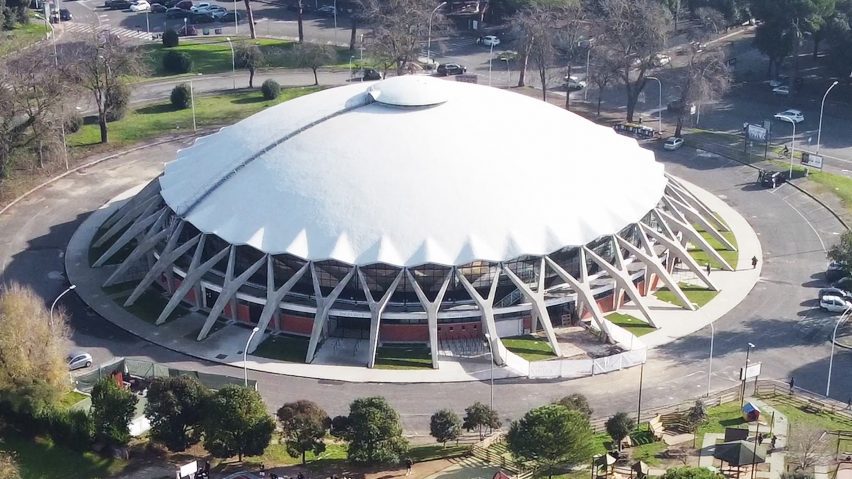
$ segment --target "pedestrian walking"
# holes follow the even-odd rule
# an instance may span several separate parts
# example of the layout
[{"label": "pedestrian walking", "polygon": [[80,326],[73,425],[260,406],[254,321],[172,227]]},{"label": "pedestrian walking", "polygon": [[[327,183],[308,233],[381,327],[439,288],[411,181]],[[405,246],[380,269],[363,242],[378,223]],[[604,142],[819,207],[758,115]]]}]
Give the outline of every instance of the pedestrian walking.
[{"label": "pedestrian walking", "polygon": [[756,438],[757,442],[758,445],[762,445],[763,440],[764,442],[764,437],[763,433],[758,433]]},{"label": "pedestrian walking", "polygon": [[795,378],[793,377],[791,377],[789,381],[789,394],[793,396],[795,384]]},{"label": "pedestrian walking", "polygon": [[707,262],[706,265],[706,274],[709,276],[711,272],[711,266],[709,262]]},{"label": "pedestrian walking", "polygon": [[264,464],[260,464],[259,471],[259,477],[262,479],[264,479],[266,474],[265,471],[265,466]]},{"label": "pedestrian walking", "polygon": [[407,476],[411,475],[413,463],[412,459],[408,458],[406,458],[405,462],[407,470],[406,475]]},{"label": "pedestrian walking", "polygon": [[847,402],[846,409],[848,410],[852,409],[852,396],[851,394],[847,400]]},{"label": "pedestrian walking", "polygon": [[753,269],[755,269],[757,264],[758,264],[758,259],[754,255],[752,259],[751,261]]},{"label": "pedestrian walking", "polygon": [[774,451],[776,447],[777,437],[773,433],[770,439],[770,450]]}]

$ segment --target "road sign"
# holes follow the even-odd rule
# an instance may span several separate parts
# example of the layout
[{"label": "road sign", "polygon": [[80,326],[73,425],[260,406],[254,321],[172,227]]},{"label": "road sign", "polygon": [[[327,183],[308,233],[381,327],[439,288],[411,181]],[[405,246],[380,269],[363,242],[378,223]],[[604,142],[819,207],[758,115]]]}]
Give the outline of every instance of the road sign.
[{"label": "road sign", "polygon": [[176,474],[177,479],[188,477],[192,477],[198,470],[198,465],[197,461],[193,461],[188,463],[181,466],[180,467]]},{"label": "road sign", "polygon": [[801,164],[811,167],[822,169],[823,165],[823,160],[822,156],[811,154],[803,151],[802,156]]},{"label": "road sign", "polygon": [[759,376],[761,371],[761,363],[753,363],[755,364],[750,364],[745,368],[740,368],[740,380],[742,381]]},{"label": "road sign", "polygon": [[761,126],[752,124],[747,124],[747,136],[749,140],[754,141],[758,141],[763,142],[767,140],[767,130]]}]

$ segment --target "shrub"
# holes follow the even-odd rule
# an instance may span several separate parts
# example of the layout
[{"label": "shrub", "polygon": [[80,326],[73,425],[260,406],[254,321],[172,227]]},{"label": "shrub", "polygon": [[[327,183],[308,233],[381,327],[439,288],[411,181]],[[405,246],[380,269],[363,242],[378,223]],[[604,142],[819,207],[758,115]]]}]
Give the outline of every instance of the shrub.
[{"label": "shrub", "polygon": [[125,114],[129,104],[130,90],[124,83],[117,83],[106,90],[105,101],[105,113],[106,121],[110,122],[120,120]]},{"label": "shrub", "polygon": [[81,128],[84,123],[84,120],[81,114],[77,111],[73,111],[67,115],[64,122],[64,126],[66,133],[73,133],[77,132]]},{"label": "shrub", "polygon": [[162,42],[165,48],[170,48],[175,47],[179,45],[179,36],[177,32],[173,29],[167,29],[163,34],[162,38]]},{"label": "shrub", "polygon": [[185,84],[180,84],[174,87],[170,95],[170,103],[177,109],[185,109],[191,107],[192,102],[191,93],[188,85],[184,83]]},{"label": "shrub", "polygon": [[172,51],[167,51],[163,58],[163,67],[166,72],[176,74],[187,73],[191,71],[193,64],[192,59],[186,52]]},{"label": "shrub", "polygon": [[75,410],[73,411],[65,411],[53,410],[46,413],[45,423],[47,431],[46,431],[55,442],[73,448],[80,450],[86,450],[91,443],[93,434],[93,425],[92,418],[84,411]]},{"label": "shrub", "polygon": [[274,100],[279,96],[280,92],[280,86],[275,80],[269,79],[264,81],[261,87],[261,90],[264,98],[268,100]]}]

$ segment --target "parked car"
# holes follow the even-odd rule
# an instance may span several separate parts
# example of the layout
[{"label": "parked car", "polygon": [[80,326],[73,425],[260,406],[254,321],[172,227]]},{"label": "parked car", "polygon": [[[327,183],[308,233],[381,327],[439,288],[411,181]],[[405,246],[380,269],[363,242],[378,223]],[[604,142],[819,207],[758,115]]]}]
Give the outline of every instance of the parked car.
[{"label": "parked car", "polygon": [[493,35],[487,35],[482,37],[481,38],[481,44],[485,46],[495,46],[500,45],[501,41],[497,36]]},{"label": "parked car", "polygon": [[230,11],[223,7],[217,5],[213,5],[208,11],[214,18],[219,19]]},{"label": "parked car", "polygon": [[189,18],[189,21],[195,24],[205,24],[214,23],[216,20],[212,14],[206,12],[204,13],[192,13]]},{"label": "parked car", "polygon": [[372,68],[364,68],[362,79],[365,81],[381,80],[383,78],[380,72]]},{"label": "parked car", "polygon": [[836,261],[830,261],[827,267],[825,274],[825,278],[829,283],[837,281],[843,278],[847,275],[847,267],[843,263]]},{"label": "parked car", "polygon": [[461,65],[453,63],[439,64],[437,68],[437,73],[439,76],[458,75],[466,73],[466,68]]},{"label": "parked car", "polygon": [[320,7],[316,10],[319,15],[324,16],[331,17],[335,16],[335,7],[330,5],[325,5]]},{"label": "parked car", "polygon": [[67,9],[63,8],[59,10],[59,17],[61,21],[71,21],[73,17],[72,16],[71,12]]},{"label": "parked car", "polygon": [[839,288],[831,287],[823,288],[818,290],[818,298],[822,298],[825,296],[835,296],[843,298],[848,301],[852,301],[852,294],[848,291]]},{"label": "parked car", "polygon": [[769,187],[774,188],[779,186],[787,180],[788,176],[788,171],[782,171],[760,170],[758,176],[758,183],[765,187]]},{"label": "parked car", "polygon": [[652,61],[653,65],[657,67],[661,67],[667,65],[672,61],[669,55],[659,53],[652,56]]},{"label": "parked car", "polygon": [[831,287],[832,287],[844,290],[852,290],[852,277],[847,276],[831,283]]},{"label": "parked car", "polygon": [[774,118],[780,120],[790,122],[800,123],[804,121],[803,113],[799,110],[795,109],[788,109],[784,111],[776,114],[775,113]]},{"label": "parked car", "polygon": [[138,0],[130,6],[130,10],[134,12],[142,12],[150,10],[151,6],[146,0]]},{"label": "parked car", "polygon": [[76,351],[69,354],[66,358],[69,370],[74,370],[83,368],[87,368],[91,366],[93,361],[92,356],[88,353],[81,351]]},{"label": "parked car", "polygon": [[156,3],[152,3],[151,6],[151,10],[149,10],[153,13],[163,13],[167,12],[168,8],[163,5],[164,4]]},{"label": "parked car", "polygon": [[676,150],[683,146],[684,140],[682,137],[677,137],[674,136],[667,138],[663,145],[663,149],[671,151]]},{"label": "parked car", "polygon": [[571,75],[566,75],[564,78],[566,88],[570,91],[574,91],[581,90],[587,86],[587,82],[584,80],[580,80],[577,76]]},{"label": "parked car", "polygon": [[211,4],[207,2],[202,2],[197,4],[190,7],[190,10],[194,13],[200,13],[205,12],[209,10],[211,6]]},{"label": "parked car", "polygon": [[852,309],[852,302],[846,300],[842,298],[837,296],[828,295],[821,298],[819,302],[820,308],[824,309],[830,312],[843,312],[847,310]]},{"label": "parked car", "polygon": [[193,15],[189,11],[181,8],[175,7],[167,9],[166,14],[166,18],[187,18]]},{"label": "parked car", "polygon": [[131,4],[128,0],[109,0],[105,5],[108,9],[113,10],[124,10],[130,8]]},{"label": "parked car", "polygon": [[191,0],[182,0],[174,4],[174,7],[182,9],[187,11],[191,11],[193,5]]},{"label": "parked car", "polygon": [[224,23],[232,23],[236,20],[238,23],[242,21],[242,14],[239,12],[229,11],[217,19],[218,21]]},{"label": "parked car", "polygon": [[779,86],[772,89],[773,94],[784,96],[788,96],[790,94],[790,90],[789,86],[785,85],[781,85],[783,86]]}]

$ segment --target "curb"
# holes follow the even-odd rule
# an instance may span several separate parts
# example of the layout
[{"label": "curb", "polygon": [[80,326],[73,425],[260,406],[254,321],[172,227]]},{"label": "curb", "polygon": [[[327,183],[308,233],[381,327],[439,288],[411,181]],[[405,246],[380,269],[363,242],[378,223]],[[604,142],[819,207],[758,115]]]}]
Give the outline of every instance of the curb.
[{"label": "curb", "polygon": [[[812,199],[832,214],[846,230],[850,230],[850,227],[836,211],[810,192],[797,185],[791,181],[787,181],[788,184]],[[756,170],[761,170],[758,167],[727,154],[718,152],[713,149],[705,147],[705,144],[691,141],[689,146],[716,154],[720,156],[737,162],[745,166],[751,167]]]},{"label": "curb", "polygon": [[91,167],[103,162],[150,147],[203,135],[208,134],[211,130],[204,130],[189,134],[151,142],[136,146],[129,149],[100,158],[75,167],[68,170],[37,185],[14,199],[8,204],[0,209],[0,216],[21,201],[42,188],[80,170]]}]

